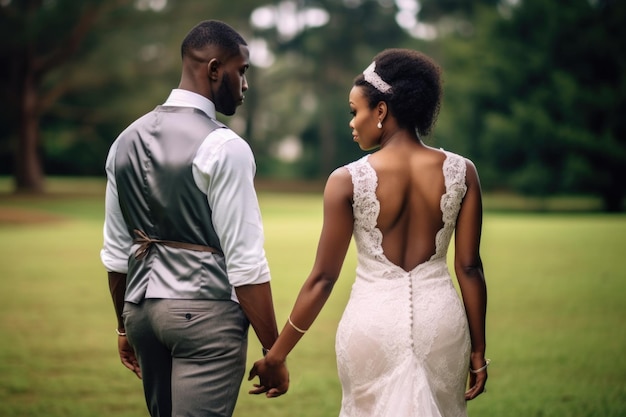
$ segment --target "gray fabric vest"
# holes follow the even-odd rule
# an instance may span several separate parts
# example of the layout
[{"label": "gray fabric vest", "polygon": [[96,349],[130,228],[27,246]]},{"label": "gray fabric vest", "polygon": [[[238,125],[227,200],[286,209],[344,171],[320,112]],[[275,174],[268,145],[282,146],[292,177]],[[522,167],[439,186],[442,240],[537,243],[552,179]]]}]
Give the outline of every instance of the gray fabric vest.
[{"label": "gray fabric vest", "polygon": [[[192,163],[198,149],[208,135],[217,128],[226,128],[223,124],[211,119],[201,111],[193,108],[158,106],[155,110],[138,119],[120,135],[115,162],[115,172],[119,202],[129,235],[135,237],[133,229],[141,229],[151,238],[209,246],[221,250],[220,243],[213,226],[206,195],[197,188],[192,173]],[[134,252],[138,245],[134,245],[130,255],[125,301],[138,303],[145,298],[189,299],[231,300],[232,288],[228,280],[224,255],[171,247],[154,243],[145,259],[135,260]]]}]

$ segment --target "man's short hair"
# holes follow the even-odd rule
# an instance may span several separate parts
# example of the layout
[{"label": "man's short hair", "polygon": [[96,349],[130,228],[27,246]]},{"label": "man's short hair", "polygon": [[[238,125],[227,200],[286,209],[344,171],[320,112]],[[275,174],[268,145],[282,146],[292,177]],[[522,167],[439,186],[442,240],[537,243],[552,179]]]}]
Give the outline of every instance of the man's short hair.
[{"label": "man's short hair", "polygon": [[199,23],[191,29],[184,39],[181,45],[181,56],[184,57],[194,50],[200,50],[209,45],[216,45],[220,47],[229,55],[239,54],[241,45],[248,45],[239,33],[226,23],[215,20],[208,20]]}]

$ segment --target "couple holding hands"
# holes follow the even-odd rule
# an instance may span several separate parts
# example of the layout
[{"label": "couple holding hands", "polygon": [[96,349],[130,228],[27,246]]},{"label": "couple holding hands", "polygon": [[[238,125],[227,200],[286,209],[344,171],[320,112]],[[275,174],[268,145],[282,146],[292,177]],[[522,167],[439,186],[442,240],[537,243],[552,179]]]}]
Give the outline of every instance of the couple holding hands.
[{"label": "couple holding hands", "polygon": [[[485,392],[489,360],[485,358],[486,287],[480,253],[482,218],[481,190],[477,170],[471,161],[454,153],[426,146],[421,138],[431,132],[439,111],[442,93],[440,68],[433,60],[416,50],[384,49],[354,81],[348,97],[352,138],[367,155],[334,171],[328,178],[323,195],[324,219],[315,261],[280,334],[276,323],[260,211],[254,186],[255,160],[248,143],[216,119],[216,112],[229,116],[243,103],[249,59],[248,45],[240,34],[224,22],[209,20],[196,24],[181,43],[182,71],[180,83],[163,104],[131,124],[113,143],[107,157],[104,238],[101,259],[108,272],[109,284],[117,319],[118,348],[123,364],[142,378],[147,406],[151,416],[232,416],[245,370],[248,326],[252,326],[263,347],[264,356],[253,364],[248,379],[259,378],[250,393],[276,397],[288,391],[289,381],[286,358],[312,324],[326,302],[339,275],[352,237],[357,245],[358,259],[355,282],[336,334],[337,365],[343,391],[340,417],[466,417],[466,402]],[[445,259],[453,234],[455,254],[454,267],[462,297],[457,294]]]}]

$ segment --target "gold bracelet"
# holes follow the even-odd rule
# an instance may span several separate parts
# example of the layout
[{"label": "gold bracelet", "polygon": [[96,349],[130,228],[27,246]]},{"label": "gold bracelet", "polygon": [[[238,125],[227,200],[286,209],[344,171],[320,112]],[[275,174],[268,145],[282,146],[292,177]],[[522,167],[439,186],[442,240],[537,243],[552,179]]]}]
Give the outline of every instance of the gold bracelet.
[{"label": "gold bracelet", "polygon": [[471,369],[471,366],[469,370],[470,372],[471,373],[476,374],[486,370],[489,365],[491,361],[490,359],[486,359],[485,361],[485,365],[482,367],[475,370]]},{"label": "gold bracelet", "polygon": [[126,336],[126,332],[123,332],[117,329],[115,329],[116,332],[118,336]]},{"label": "gold bracelet", "polygon": [[288,321],[291,326],[297,331],[302,334],[306,333],[307,330],[305,330],[301,329],[294,324],[291,319],[289,315],[288,317]]}]

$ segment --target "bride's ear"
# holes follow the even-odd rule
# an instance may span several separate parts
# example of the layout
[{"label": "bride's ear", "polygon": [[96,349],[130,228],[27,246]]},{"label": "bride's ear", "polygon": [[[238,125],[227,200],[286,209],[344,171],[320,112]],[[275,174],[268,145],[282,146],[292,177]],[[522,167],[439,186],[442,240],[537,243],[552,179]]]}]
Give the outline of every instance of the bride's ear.
[{"label": "bride's ear", "polygon": [[378,120],[382,122],[384,121],[387,115],[388,111],[388,107],[386,102],[384,101],[380,101],[377,105],[377,110]]}]

